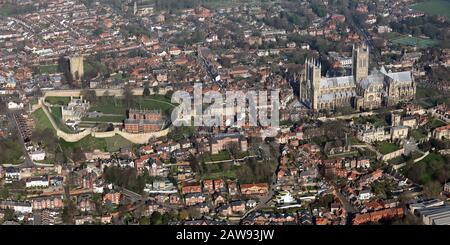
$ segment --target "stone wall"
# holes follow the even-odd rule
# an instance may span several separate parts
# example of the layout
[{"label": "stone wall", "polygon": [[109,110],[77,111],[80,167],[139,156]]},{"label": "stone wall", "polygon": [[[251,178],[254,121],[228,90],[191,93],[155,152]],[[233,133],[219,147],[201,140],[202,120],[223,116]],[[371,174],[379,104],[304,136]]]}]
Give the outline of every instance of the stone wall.
[{"label": "stone wall", "polygon": [[404,155],[404,148],[403,148],[401,149],[400,149],[396,151],[386,154],[382,156],[382,160],[385,161],[390,160],[397,157],[402,155],[403,153]]},{"label": "stone wall", "polygon": [[[44,92],[44,98],[51,96],[58,97],[68,97],[72,96],[76,97],[80,96],[80,95],[83,90],[78,89],[74,89],[72,90],[48,90]],[[88,89],[95,91],[96,95],[99,96],[105,96],[105,92],[106,93],[110,96],[116,96],[120,97],[124,94],[122,89]],[[134,95],[143,95],[143,88],[139,88],[135,89],[132,89],[133,96]],[[166,91],[164,89],[160,89],[160,93],[158,94],[164,95]],[[150,89],[151,94],[155,94],[151,88]]]}]

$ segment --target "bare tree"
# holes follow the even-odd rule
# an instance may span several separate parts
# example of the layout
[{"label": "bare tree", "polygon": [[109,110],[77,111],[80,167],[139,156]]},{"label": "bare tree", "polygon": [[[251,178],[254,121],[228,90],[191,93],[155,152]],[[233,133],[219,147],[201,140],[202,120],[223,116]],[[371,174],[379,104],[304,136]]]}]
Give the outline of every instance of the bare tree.
[{"label": "bare tree", "polygon": [[133,93],[131,87],[127,85],[127,86],[124,87],[123,93],[123,97],[124,101],[128,108],[130,108],[134,103],[134,99]]}]

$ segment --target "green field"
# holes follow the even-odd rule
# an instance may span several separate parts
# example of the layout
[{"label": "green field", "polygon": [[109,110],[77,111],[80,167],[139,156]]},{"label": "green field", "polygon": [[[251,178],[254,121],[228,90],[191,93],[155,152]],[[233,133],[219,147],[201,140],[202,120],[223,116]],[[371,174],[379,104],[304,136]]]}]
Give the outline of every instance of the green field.
[{"label": "green field", "polygon": [[449,177],[450,171],[449,173],[450,166],[446,159],[442,155],[435,153],[431,153],[419,162],[412,165],[406,167],[405,172],[407,177],[418,183],[423,185],[435,180],[440,179],[443,183]]},{"label": "green field", "polygon": [[430,127],[434,129],[435,128],[441,127],[446,125],[447,124],[443,121],[439,119],[434,119],[428,123],[430,124],[428,125],[432,126]]},{"label": "green field", "polygon": [[35,121],[36,129],[41,131],[46,129],[48,128],[52,130],[52,131],[56,133],[56,132],[47,116],[46,115],[42,108],[39,109],[32,113],[32,115]]},{"label": "green field", "polygon": [[418,140],[423,139],[427,137],[428,133],[426,130],[422,128],[417,128],[419,129],[412,129],[410,133],[412,137],[416,140]]},{"label": "green field", "polygon": [[[131,107],[139,109],[160,109],[164,112],[169,112],[176,106],[170,102],[170,99],[160,95],[152,95],[147,97],[137,96]],[[89,111],[94,111],[101,112],[105,114],[118,114],[125,115],[127,110],[129,109],[123,101],[118,98],[112,97],[100,97],[97,102],[93,103]]]},{"label": "green field", "polygon": [[236,175],[235,172],[231,171],[229,171],[221,172],[223,171],[220,171],[216,172],[208,173],[202,176],[202,179],[236,179]]},{"label": "green field", "polygon": [[437,96],[442,95],[439,91],[433,88],[429,88],[417,87],[416,90],[416,97],[417,99],[424,98],[434,97]]},{"label": "green field", "polygon": [[18,164],[22,163],[22,159],[23,153],[22,147],[20,141],[15,138],[11,138],[5,139],[1,138],[3,139],[0,139],[0,164]]},{"label": "green field", "polygon": [[39,74],[49,74],[58,73],[59,71],[58,65],[54,64],[55,65],[47,65],[39,66],[38,69]]},{"label": "green field", "polygon": [[349,143],[352,145],[355,145],[366,144],[355,137],[350,137],[349,139]]},{"label": "green field", "polygon": [[50,97],[46,97],[45,101],[48,103],[55,105],[67,105],[70,101],[71,98],[69,97],[62,97],[52,96],[48,96]]},{"label": "green field", "polygon": [[121,136],[120,135],[116,135],[112,137],[108,138],[95,138],[89,135],[77,142],[67,142],[60,138],[60,144],[62,148],[67,149],[72,149],[79,148],[84,151],[92,151],[98,149],[104,151],[108,151],[112,152],[120,150],[122,148],[131,148],[133,144]]},{"label": "green field", "polygon": [[387,154],[395,151],[399,149],[401,149],[396,145],[392,143],[385,142],[378,144],[376,147],[378,151],[382,154]]},{"label": "green field", "polygon": [[224,150],[225,151],[221,151],[217,154],[213,154],[205,156],[205,162],[218,161],[230,160],[231,158],[229,152]]},{"label": "green field", "polygon": [[417,46],[422,48],[431,47],[436,45],[440,43],[439,42],[435,40],[422,38],[413,37],[405,36],[400,36],[389,40],[392,42],[392,43],[402,45]]},{"label": "green field", "polygon": [[425,12],[426,14],[433,15],[438,15],[445,16],[450,19],[450,1],[448,0],[428,0],[430,1],[426,1],[415,4],[414,4],[410,7],[415,10]]},{"label": "green field", "polygon": [[61,107],[53,107],[51,108],[50,108],[52,113],[55,117],[56,119],[61,120],[62,118],[62,114]]}]

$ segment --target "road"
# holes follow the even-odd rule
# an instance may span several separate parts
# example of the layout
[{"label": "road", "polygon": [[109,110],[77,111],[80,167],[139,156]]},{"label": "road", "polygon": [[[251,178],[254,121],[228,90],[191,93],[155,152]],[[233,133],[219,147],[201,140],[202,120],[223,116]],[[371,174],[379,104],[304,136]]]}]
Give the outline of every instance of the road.
[{"label": "road", "polygon": [[114,189],[116,189],[123,193],[124,195],[128,197],[134,202],[141,201],[143,200],[142,195],[139,194],[127,189],[120,187],[116,185],[114,185]]},{"label": "road", "polygon": [[357,21],[354,15],[355,14],[350,14],[350,16],[349,20],[351,24],[355,29],[358,33],[359,35],[363,37],[365,43],[369,46],[371,53],[371,55],[376,59],[374,60],[378,62],[381,61],[381,55],[378,51],[378,50],[375,46],[369,32],[359,24],[358,19]]},{"label": "road", "polygon": [[18,118],[22,116],[21,115],[19,111],[12,111],[7,113],[7,115],[8,117],[11,123],[12,121],[18,133],[19,138],[20,142],[24,156],[25,160],[19,167],[22,168],[30,168],[34,166],[34,164],[29,155],[25,145],[25,140],[19,125]]}]

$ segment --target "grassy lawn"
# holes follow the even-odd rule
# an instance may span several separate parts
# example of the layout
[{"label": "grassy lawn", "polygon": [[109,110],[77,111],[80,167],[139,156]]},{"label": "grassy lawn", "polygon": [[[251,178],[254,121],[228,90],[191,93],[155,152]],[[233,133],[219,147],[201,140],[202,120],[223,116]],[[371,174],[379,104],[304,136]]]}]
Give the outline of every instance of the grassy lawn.
[{"label": "grassy lawn", "polygon": [[376,147],[378,151],[382,154],[387,154],[395,151],[399,149],[401,149],[396,145],[392,143],[385,142],[378,144]]},{"label": "grassy lawn", "polygon": [[57,63],[52,65],[47,65],[39,66],[38,69],[39,74],[50,74],[57,73],[59,72]]},{"label": "grassy lawn", "polygon": [[417,46],[422,48],[431,47],[436,45],[439,44],[439,41],[429,39],[414,37],[404,36],[403,36],[395,38],[389,40],[395,44],[404,45]]},{"label": "grassy lawn", "polygon": [[228,151],[221,151],[217,154],[206,155],[205,158],[205,162],[218,161],[230,160],[231,158],[231,157]]},{"label": "grassy lawn", "polygon": [[442,95],[439,91],[433,88],[429,88],[417,87],[416,90],[416,97],[417,99],[424,98],[433,97],[437,96]]},{"label": "grassy lawn", "polygon": [[54,115],[56,119],[61,120],[62,120],[62,112],[61,107],[53,107],[51,108],[50,108],[53,115]]},{"label": "grassy lawn", "polygon": [[439,179],[443,182],[449,177],[449,171],[450,167],[449,164],[443,156],[439,154],[435,153],[431,153],[422,160],[410,166],[405,169],[405,173],[407,177],[420,184],[424,185],[432,181],[435,181]]},{"label": "grassy lawn", "polygon": [[439,119],[434,118],[433,120],[429,122],[429,125],[433,128],[437,128],[443,126],[447,125],[446,124],[445,122]]},{"label": "grassy lawn", "polygon": [[22,146],[21,145],[19,141],[14,138],[9,138],[7,139],[0,139],[0,164],[19,164],[23,162],[22,158],[23,154]]},{"label": "grassy lawn", "polygon": [[54,132],[56,133],[50,121],[46,115],[42,108],[39,109],[32,113],[32,115],[35,121],[36,129],[41,131],[45,129],[49,128]]},{"label": "grassy lawn", "polygon": [[112,137],[108,138],[95,138],[89,135],[77,142],[67,142],[60,138],[60,145],[65,149],[72,149],[79,148],[84,151],[92,151],[98,149],[104,151],[108,151],[112,152],[117,151],[122,148],[131,148],[133,144],[121,136],[120,135],[116,135]]},{"label": "grassy lawn", "polygon": [[426,130],[422,128],[417,128],[419,129],[415,129],[411,130],[411,135],[415,140],[419,140],[427,137],[428,134]]},{"label": "grassy lawn", "polygon": [[[133,108],[152,109],[161,109],[162,111],[169,112],[176,106],[170,102],[170,99],[160,95],[150,95],[152,96],[144,97],[140,96],[136,96],[136,100],[132,106]],[[90,111],[96,111],[101,112],[107,114],[121,114],[125,115],[127,110],[129,109],[123,102],[123,101],[118,98],[110,97],[100,97],[98,102],[95,103],[91,106]]]},{"label": "grassy lawn", "polygon": [[446,0],[428,0],[430,1],[426,1],[415,4],[411,6],[414,10],[425,12],[426,14],[433,15],[440,15],[445,16],[450,19],[450,1]]},{"label": "grassy lawn", "polygon": [[231,171],[227,171],[223,172],[224,171],[220,171],[218,172],[208,173],[204,175],[202,175],[202,179],[236,179],[236,175],[235,172]]},{"label": "grassy lawn", "polygon": [[365,143],[359,140],[355,137],[350,137],[349,139],[349,143],[352,145],[356,145],[365,144]]},{"label": "grassy lawn", "polygon": [[238,178],[236,173],[239,169],[241,167],[237,166],[236,166],[231,163],[220,163],[218,164],[210,164],[206,165],[205,171],[201,176],[201,180],[208,179],[234,179]]},{"label": "grassy lawn", "polygon": [[243,158],[251,155],[250,154],[248,151],[244,151],[246,152],[240,152],[239,154],[239,158]]},{"label": "grassy lawn", "polygon": [[46,97],[45,101],[51,104],[56,105],[67,105],[70,101],[70,97],[64,97],[48,96],[50,97]]}]

